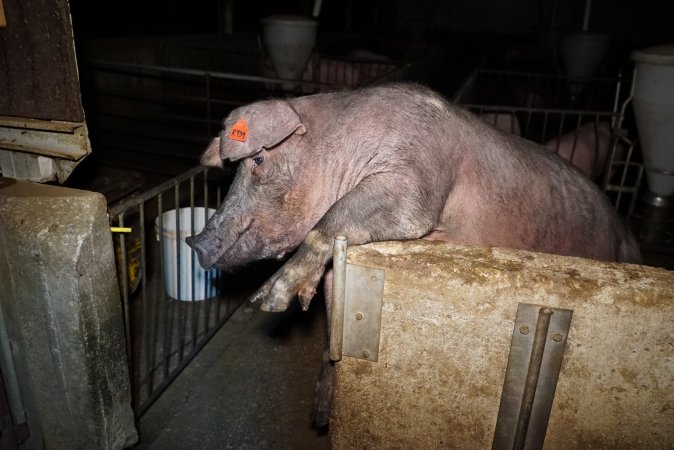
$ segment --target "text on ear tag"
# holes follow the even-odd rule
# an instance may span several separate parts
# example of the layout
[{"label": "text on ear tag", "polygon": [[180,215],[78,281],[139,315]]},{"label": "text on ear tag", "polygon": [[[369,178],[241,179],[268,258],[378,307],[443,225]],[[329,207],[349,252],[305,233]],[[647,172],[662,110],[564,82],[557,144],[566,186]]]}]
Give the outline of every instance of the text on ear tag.
[{"label": "text on ear tag", "polygon": [[234,124],[231,130],[229,135],[229,139],[245,142],[247,138],[248,130],[247,124],[244,118],[241,118]]}]

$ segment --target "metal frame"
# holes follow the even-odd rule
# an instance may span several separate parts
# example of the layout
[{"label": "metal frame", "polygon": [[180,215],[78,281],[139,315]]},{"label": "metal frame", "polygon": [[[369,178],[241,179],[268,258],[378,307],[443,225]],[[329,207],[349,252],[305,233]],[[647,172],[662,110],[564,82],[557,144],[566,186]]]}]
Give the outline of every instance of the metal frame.
[{"label": "metal frame", "polygon": [[[166,293],[164,282],[164,261],[163,246],[155,239],[149,237],[156,231],[146,226],[154,220],[158,229],[162,230],[162,215],[168,207],[173,210],[188,206],[192,211],[191,226],[194,231],[194,210],[199,206],[218,208],[221,202],[221,186],[208,178],[208,168],[198,166],[138,196],[110,209],[109,213],[112,226],[134,230],[134,234],[116,233],[114,240],[118,257],[118,269],[124,317],[127,355],[131,374],[134,399],[134,410],[137,417],[142,416],[163,391],[179,374],[234,312],[244,299],[221,292],[218,298],[196,301],[181,301],[170,298]],[[134,284],[129,269],[132,257],[136,259],[138,270]],[[140,242],[139,253],[131,253],[132,238]],[[180,235],[180,222],[176,215],[177,234]],[[177,280],[181,279],[181,267],[177,265]],[[193,298],[196,285],[192,282]],[[176,239],[176,254],[180,251]],[[158,261],[150,261],[158,254]],[[196,257],[192,254],[192,264]]]},{"label": "metal frame", "polygon": [[[498,70],[477,69],[467,78],[453,98],[456,103],[476,113],[510,114],[518,118],[521,125],[521,136],[541,144],[564,133],[576,132],[576,139],[581,126],[591,121],[595,123],[609,122],[612,136],[603,178],[597,181],[609,197],[615,208],[628,217],[633,214],[642,180],[643,166],[635,149],[635,142],[628,139],[622,129],[627,101],[620,103],[623,87],[623,78],[596,78],[580,83],[560,75]],[[570,158],[576,151],[574,143]]]}]

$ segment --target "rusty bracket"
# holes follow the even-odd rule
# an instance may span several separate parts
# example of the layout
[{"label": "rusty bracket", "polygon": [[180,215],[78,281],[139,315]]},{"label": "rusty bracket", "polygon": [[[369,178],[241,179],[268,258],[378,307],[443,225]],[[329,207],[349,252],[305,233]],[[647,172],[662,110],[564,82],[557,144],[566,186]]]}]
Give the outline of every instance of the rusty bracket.
[{"label": "rusty bracket", "polygon": [[333,361],[339,361],[343,355],[375,362],[378,361],[385,273],[383,269],[367,267],[346,263],[346,253],[347,243],[345,237],[336,237],[335,242],[335,251],[333,259],[333,298],[331,308],[331,317],[330,356]]},{"label": "rusty bracket", "polygon": [[34,119],[18,117],[0,116],[0,149],[4,150],[21,152],[74,161],[80,160],[91,152],[91,146],[89,141],[87,127],[85,122],[72,122]]},{"label": "rusty bracket", "polygon": [[571,322],[573,311],[539,305],[519,303],[515,323],[506,373],[499,409],[492,449],[541,449],[543,445]]}]

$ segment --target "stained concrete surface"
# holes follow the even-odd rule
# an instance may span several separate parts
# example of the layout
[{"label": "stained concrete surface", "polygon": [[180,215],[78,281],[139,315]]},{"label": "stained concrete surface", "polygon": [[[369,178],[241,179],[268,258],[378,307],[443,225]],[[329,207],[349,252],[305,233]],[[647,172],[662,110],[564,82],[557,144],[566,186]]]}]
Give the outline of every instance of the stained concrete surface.
[{"label": "stained concrete surface", "polygon": [[[380,352],[376,363],[345,356],[337,365],[331,422],[332,448],[490,448],[492,443],[513,330],[535,329],[535,322],[514,322],[518,302],[574,310],[545,439],[544,449],[576,448],[671,448],[674,437],[674,400],[672,326],[674,319],[674,272],[638,265],[612,263],[498,248],[470,247],[427,241],[373,243],[348,249],[348,263],[385,269]],[[546,349],[562,343],[566,332],[552,325],[546,341]],[[506,438],[504,449],[513,446]],[[511,410],[516,416],[520,405]]]},{"label": "stained concrete surface", "polygon": [[122,323],[122,312],[117,282],[105,200],[100,194],[54,186],[24,182],[4,183],[0,192],[0,301],[3,319],[11,345],[11,356],[18,380],[18,391],[23,405],[30,435],[22,445],[22,449],[121,449],[136,442]]},{"label": "stained concrete surface", "polygon": [[140,439],[137,449],[328,449],[328,433],[312,428],[309,419],[316,381],[326,340],[325,327],[325,311],[320,299],[315,299],[309,312],[302,312],[296,305],[284,314],[262,313],[255,305],[243,304],[186,369],[139,421]]}]

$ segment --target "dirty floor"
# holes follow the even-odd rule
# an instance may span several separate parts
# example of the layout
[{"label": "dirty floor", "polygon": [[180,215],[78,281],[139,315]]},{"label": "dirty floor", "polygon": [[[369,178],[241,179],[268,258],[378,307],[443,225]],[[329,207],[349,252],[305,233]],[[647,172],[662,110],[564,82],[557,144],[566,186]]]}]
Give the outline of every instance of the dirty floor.
[{"label": "dirty floor", "polygon": [[303,312],[296,305],[284,313],[278,314],[261,312],[257,307],[246,302],[241,306],[194,360],[139,421],[141,440],[134,449],[325,449],[329,448],[327,432],[312,428],[309,419],[316,381],[326,340],[325,308],[316,299],[308,312]]}]

